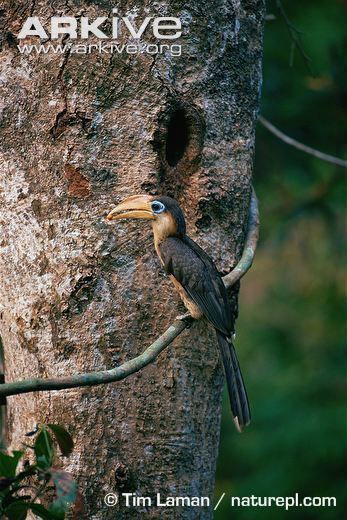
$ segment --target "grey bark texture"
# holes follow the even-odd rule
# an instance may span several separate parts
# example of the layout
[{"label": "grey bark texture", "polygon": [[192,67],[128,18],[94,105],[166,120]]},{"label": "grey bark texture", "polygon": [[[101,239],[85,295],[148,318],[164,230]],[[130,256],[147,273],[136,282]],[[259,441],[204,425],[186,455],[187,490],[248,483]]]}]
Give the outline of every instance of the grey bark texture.
[{"label": "grey bark texture", "polygon": [[[263,1],[253,0],[120,1],[116,4],[122,16],[137,12],[141,16],[178,16],[183,20],[182,56],[157,55],[62,54],[19,54],[17,35],[26,17],[36,15],[48,24],[50,16],[112,16],[112,1],[8,1],[0,1],[1,59],[0,292],[0,332],[4,350],[7,382],[25,378],[57,376],[112,367],[138,354],[162,332],[183,309],[154,252],[149,224],[130,222],[108,225],[103,218],[119,200],[134,193],[168,194],[178,199],[187,217],[188,233],[212,256],[224,274],[234,266],[242,250],[250,194],[254,135],[261,81]],[[138,495],[212,496],[219,438],[223,373],[213,332],[203,321],[181,335],[154,365],[122,382],[100,387],[15,396],[8,399],[9,444],[19,448],[24,434],[40,422],[57,422],[68,426],[76,443],[75,453],[65,464],[78,480],[85,502],[87,519],[137,518],[204,519],[212,519],[212,509],[181,508],[107,508],[102,501],[107,492],[132,492]],[[181,150],[175,149],[177,138],[181,143]]]}]

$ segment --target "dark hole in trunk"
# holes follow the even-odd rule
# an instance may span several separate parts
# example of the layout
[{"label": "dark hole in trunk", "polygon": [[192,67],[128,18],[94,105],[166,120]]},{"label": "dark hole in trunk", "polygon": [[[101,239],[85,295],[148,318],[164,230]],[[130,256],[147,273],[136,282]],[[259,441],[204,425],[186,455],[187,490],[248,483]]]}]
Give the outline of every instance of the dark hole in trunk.
[{"label": "dark hole in trunk", "polygon": [[168,126],[166,146],[166,159],[169,165],[172,167],[176,166],[183,156],[187,147],[189,140],[189,128],[187,118],[184,109],[178,109],[173,113]]}]

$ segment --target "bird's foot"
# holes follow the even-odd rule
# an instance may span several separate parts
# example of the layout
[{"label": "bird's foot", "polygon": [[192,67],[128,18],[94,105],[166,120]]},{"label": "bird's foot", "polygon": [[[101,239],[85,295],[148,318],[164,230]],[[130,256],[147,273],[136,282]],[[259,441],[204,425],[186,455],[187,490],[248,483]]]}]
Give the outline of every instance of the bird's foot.
[{"label": "bird's foot", "polygon": [[185,313],[185,314],[177,316],[176,319],[177,320],[184,321],[188,329],[192,324],[194,319],[193,319],[192,315],[188,312]]}]

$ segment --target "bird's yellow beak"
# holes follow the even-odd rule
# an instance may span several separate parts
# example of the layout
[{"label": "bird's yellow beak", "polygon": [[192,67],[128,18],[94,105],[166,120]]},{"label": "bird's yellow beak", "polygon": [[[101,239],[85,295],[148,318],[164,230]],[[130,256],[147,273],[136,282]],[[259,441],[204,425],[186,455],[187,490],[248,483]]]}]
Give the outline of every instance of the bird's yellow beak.
[{"label": "bird's yellow beak", "polygon": [[106,217],[108,221],[123,219],[139,219],[154,220],[155,217],[152,211],[151,205],[152,197],[148,195],[136,195],[128,198],[114,208]]}]

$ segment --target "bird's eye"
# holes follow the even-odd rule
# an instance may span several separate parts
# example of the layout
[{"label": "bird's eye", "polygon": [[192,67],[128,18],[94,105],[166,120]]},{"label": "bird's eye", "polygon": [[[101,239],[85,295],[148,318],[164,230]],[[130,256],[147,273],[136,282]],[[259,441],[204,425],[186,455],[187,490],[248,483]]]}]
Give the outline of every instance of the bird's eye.
[{"label": "bird's eye", "polygon": [[151,205],[151,206],[153,213],[158,214],[166,210],[164,204],[159,201],[153,201]]}]

